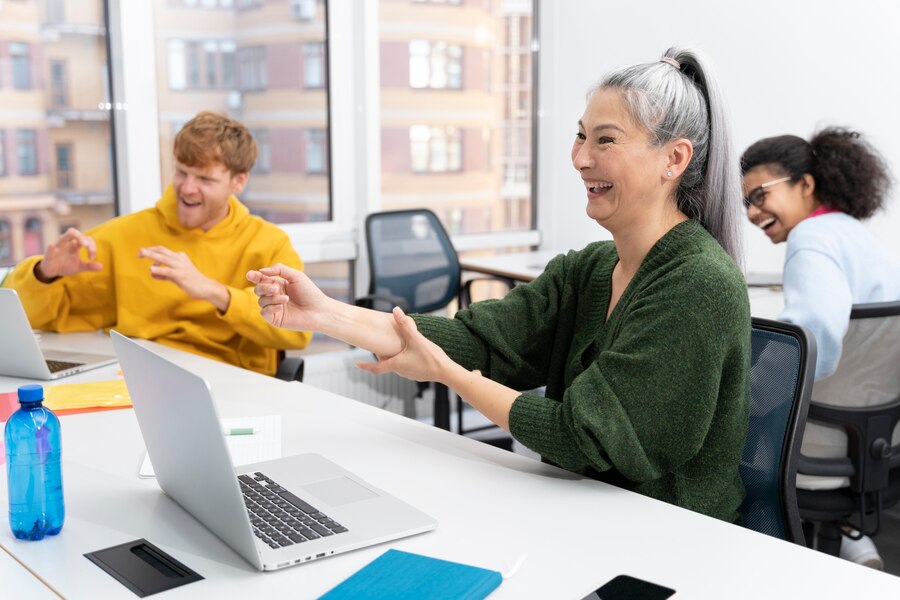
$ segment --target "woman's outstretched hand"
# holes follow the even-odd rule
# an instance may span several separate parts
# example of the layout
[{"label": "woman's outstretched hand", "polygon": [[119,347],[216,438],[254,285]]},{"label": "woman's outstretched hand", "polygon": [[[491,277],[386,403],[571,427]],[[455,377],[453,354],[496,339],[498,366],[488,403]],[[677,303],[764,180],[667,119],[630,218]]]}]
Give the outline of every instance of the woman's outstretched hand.
[{"label": "woman's outstretched hand", "polygon": [[317,331],[321,325],[321,319],[329,299],[303,272],[279,263],[270,267],[248,271],[246,278],[255,285],[254,292],[259,298],[258,302],[261,308],[261,314],[266,321],[276,327],[300,331]]},{"label": "woman's outstretched hand", "polygon": [[442,349],[419,333],[414,320],[405,314],[399,307],[395,307],[393,311],[394,327],[402,342],[402,348],[400,352],[388,358],[379,357],[378,363],[365,362],[357,363],[358,367],[370,373],[379,374],[390,372],[394,372],[406,378],[418,381],[432,381],[441,382],[449,366],[454,364]]}]

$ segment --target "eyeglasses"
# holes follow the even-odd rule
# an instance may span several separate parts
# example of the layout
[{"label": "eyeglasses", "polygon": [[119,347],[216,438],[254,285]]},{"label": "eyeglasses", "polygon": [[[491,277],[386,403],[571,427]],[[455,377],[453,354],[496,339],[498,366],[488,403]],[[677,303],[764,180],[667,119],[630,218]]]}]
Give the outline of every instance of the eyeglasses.
[{"label": "eyeglasses", "polygon": [[764,204],[766,195],[764,194],[766,188],[773,186],[777,184],[791,180],[791,177],[784,177],[760,185],[750,191],[743,199],[743,205],[746,210],[751,204],[759,208]]}]

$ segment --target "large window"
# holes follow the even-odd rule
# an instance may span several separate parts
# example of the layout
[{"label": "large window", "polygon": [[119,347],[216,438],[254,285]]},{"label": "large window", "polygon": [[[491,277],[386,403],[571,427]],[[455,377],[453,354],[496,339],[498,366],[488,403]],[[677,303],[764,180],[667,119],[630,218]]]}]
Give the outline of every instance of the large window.
[{"label": "large window", "polygon": [[[3,84],[0,91],[0,267],[14,264],[29,254],[42,251],[50,232],[58,232],[63,222],[86,231],[115,215],[113,196],[113,174],[109,150],[112,145],[110,118],[113,107],[109,96],[107,46],[104,0],[29,0],[15,10],[8,10],[4,2],[0,35],[0,48],[7,49],[0,59]],[[82,158],[77,166],[73,160],[76,155]]]},{"label": "large window", "polygon": [[[532,3],[525,0],[486,0],[479,2],[380,0],[382,208],[397,209],[425,206],[435,211],[451,234],[480,234],[531,230],[533,225],[534,205],[532,189],[532,107],[534,92],[532,77]],[[458,4],[451,10],[444,4]]]},{"label": "large window", "polygon": [[332,218],[329,173],[326,7],[325,0],[289,1],[236,0],[230,3],[196,0],[191,7],[169,0],[153,0],[157,43],[166,59],[157,62],[158,104],[162,187],[168,184],[173,174],[172,143],[179,128],[202,108],[228,113],[249,127],[261,151],[241,199],[253,213],[276,223],[328,221]]}]

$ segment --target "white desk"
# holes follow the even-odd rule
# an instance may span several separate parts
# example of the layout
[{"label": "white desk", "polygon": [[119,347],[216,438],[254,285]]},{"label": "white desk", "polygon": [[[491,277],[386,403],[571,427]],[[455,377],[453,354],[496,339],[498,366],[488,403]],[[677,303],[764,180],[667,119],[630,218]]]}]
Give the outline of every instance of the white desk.
[{"label": "white desk", "polygon": [[[795,597],[837,598],[858,597],[861,589],[873,597],[900,597],[900,579],[591,480],[299,383],[288,383],[162,347],[162,352],[210,378],[222,417],[282,414],[284,455],[316,450],[439,519],[437,531],[271,573],[258,573],[161,492],[154,481],[136,478],[144,447],[132,410],[62,416],[67,520],[61,535],[38,542],[15,541],[7,526],[0,527],[0,543],[67,598],[135,598],[129,591],[83,557],[84,553],[145,537],[207,579],[167,592],[166,598],[239,598],[287,593],[292,599],[317,597],[390,547],[505,571],[524,556],[522,568],[490,597],[495,598],[578,598],[623,572],[675,588],[681,597],[695,599]],[[1,478],[0,498],[6,499],[5,478]]]},{"label": "white desk", "polygon": [[486,257],[460,258],[460,269],[508,279],[514,282],[530,282],[542,273],[551,259],[561,252],[547,250],[526,252],[501,254]]},{"label": "white desk", "polygon": [[9,593],[15,593],[15,597],[32,600],[58,600],[59,596],[55,593],[24,567],[12,556],[0,547],[0,586]]},{"label": "white desk", "polygon": [[[464,270],[508,279],[514,282],[530,282],[542,273],[549,261],[560,253],[555,251],[533,251],[529,252],[502,254],[484,257],[460,259],[460,267]],[[776,319],[783,306],[783,296],[780,286],[763,286],[754,284],[748,288],[752,316]],[[778,274],[747,274],[748,281],[778,281]]]}]

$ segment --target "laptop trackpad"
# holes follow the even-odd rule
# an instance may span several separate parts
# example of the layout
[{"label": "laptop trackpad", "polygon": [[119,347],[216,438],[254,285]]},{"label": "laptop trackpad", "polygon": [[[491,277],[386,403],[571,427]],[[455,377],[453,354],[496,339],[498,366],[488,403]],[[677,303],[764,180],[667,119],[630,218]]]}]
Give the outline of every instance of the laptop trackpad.
[{"label": "laptop trackpad", "polygon": [[345,476],[301,486],[305,489],[332,506],[339,506],[371,498],[377,497],[376,493],[361,485]]}]

